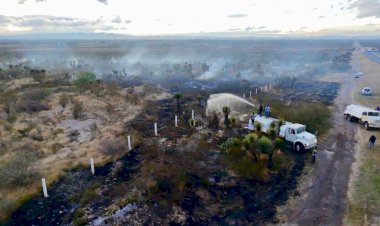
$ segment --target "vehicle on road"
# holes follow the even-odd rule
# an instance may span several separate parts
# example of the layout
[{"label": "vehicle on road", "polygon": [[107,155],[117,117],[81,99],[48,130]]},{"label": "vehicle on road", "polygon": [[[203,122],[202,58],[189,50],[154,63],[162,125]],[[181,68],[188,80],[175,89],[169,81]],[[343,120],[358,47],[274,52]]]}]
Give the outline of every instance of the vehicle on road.
[{"label": "vehicle on road", "polygon": [[369,87],[364,87],[361,92],[362,92],[362,95],[371,96],[372,94],[372,89]]},{"label": "vehicle on road", "polygon": [[357,121],[364,126],[365,129],[376,128],[380,128],[380,112],[370,108],[358,105],[357,105],[352,104],[347,106],[344,112],[344,115],[347,120],[353,122],[353,121]]},{"label": "vehicle on road", "polygon": [[353,74],[353,78],[359,78],[364,75],[363,74],[362,72],[358,72]]},{"label": "vehicle on road", "polygon": [[[306,150],[311,150],[317,146],[317,140],[316,136],[306,131],[306,126],[301,124],[288,122],[284,122],[280,127],[279,132],[279,137],[283,138],[285,143],[290,143],[294,151],[300,152]],[[261,132],[268,133],[273,125],[278,127],[280,120],[274,118],[256,115],[252,117],[253,121],[250,119],[248,124],[246,128],[250,130],[255,130],[254,123],[261,123]]]}]

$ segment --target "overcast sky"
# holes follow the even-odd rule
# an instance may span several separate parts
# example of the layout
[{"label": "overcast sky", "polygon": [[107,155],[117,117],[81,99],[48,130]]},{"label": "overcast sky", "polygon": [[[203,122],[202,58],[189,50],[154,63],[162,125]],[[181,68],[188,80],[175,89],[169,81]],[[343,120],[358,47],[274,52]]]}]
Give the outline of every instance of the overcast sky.
[{"label": "overcast sky", "polygon": [[245,35],[380,35],[380,0],[249,0],[132,0],[1,0],[0,13],[0,34],[70,32],[104,32],[137,35],[195,34],[200,33],[221,33]]}]

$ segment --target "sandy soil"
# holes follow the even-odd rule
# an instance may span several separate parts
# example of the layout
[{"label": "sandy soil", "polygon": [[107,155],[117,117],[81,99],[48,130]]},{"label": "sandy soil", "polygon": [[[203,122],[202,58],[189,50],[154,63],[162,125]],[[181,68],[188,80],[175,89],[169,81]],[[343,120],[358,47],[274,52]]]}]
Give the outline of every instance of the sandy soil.
[{"label": "sandy soil", "polygon": [[357,126],[344,120],[343,113],[346,106],[352,103],[354,86],[352,76],[348,74],[339,74],[334,76],[335,81],[341,81],[341,87],[339,96],[335,99],[332,120],[334,124],[328,136],[319,140],[319,150],[317,156],[316,162],[306,174],[300,182],[298,190],[299,196],[289,201],[288,205],[279,208],[278,215],[282,225],[342,225],[342,219],[348,207],[347,198],[348,183],[350,178],[351,168],[354,159],[356,140],[356,132]]}]

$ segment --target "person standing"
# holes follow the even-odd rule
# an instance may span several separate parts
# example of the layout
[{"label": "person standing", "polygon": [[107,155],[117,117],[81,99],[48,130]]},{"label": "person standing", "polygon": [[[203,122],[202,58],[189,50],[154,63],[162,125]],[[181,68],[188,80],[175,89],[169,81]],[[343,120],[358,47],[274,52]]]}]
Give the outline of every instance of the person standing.
[{"label": "person standing", "polygon": [[373,134],[369,139],[369,146],[368,144],[369,149],[373,148],[375,144],[376,138]]},{"label": "person standing", "polygon": [[266,105],[265,110],[265,115],[267,119],[270,115],[270,112],[271,110],[269,105]]},{"label": "person standing", "polygon": [[263,110],[263,104],[260,104],[258,113],[261,117],[262,116]]},{"label": "person standing", "polygon": [[312,163],[315,163],[316,160],[317,150],[315,147],[312,153]]}]

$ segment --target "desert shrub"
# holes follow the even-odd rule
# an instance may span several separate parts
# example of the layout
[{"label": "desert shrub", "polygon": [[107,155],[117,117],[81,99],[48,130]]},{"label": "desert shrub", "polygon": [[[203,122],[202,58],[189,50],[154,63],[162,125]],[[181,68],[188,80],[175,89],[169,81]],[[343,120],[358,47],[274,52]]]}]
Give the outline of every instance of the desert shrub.
[{"label": "desert shrub", "polygon": [[237,148],[241,147],[242,143],[242,141],[238,138],[228,138],[228,139],[219,145],[219,146],[221,149],[226,150],[230,148]]},{"label": "desert shrub", "polygon": [[262,137],[258,140],[258,148],[260,149],[261,153],[266,153],[266,154],[270,152],[272,147],[272,143],[270,139],[264,136]]},{"label": "desert shrub", "polygon": [[239,175],[243,176],[260,181],[267,181],[269,177],[269,170],[267,167],[267,163],[265,162],[254,162],[248,159],[244,158],[242,158],[233,165],[233,170],[237,172]]},{"label": "desert shrub", "polygon": [[36,81],[40,83],[44,83],[43,82],[45,79],[46,75],[46,71],[44,69],[40,70],[35,69],[37,70],[32,69],[31,72],[32,78]]},{"label": "desert shrub", "polygon": [[6,122],[4,125],[4,129],[7,131],[11,131],[13,127],[13,124]]},{"label": "desert shrub", "polygon": [[13,123],[17,120],[17,116],[16,111],[12,109],[8,114],[6,120],[8,121],[6,122]]},{"label": "desert shrub", "polygon": [[272,165],[271,170],[275,172],[277,172],[284,168],[285,168],[290,164],[291,160],[287,156],[280,152],[274,152],[273,156],[272,157]]},{"label": "desert shrub", "polygon": [[87,218],[85,216],[85,211],[81,208],[80,208],[74,213],[74,217],[73,222],[74,226],[83,226],[87,224],[88,222]]},{"label": "desert shrub", "polygon": [[279,138],[276,138],[275,143],[275,148],[278,149],[283,149],[284,147],[284,143],[283,139]]},{"label": "desert shrub", "polygon": [[47,98],[50,94],[49,90],[43,88],[41,89],[36,89],[28,91],[24,93],[23,98],[24,100],[35,101],[41,101]]},{"label": "desert shrub", "polygon": [[254,144],[257,140],[258,138],[257,134],[251,133],[249,134],[247,134],[242,141],[242,143],[246,150],[249,150]]},{"label": "desert shrub", "polygon": [[102,141],[100,147],[100,151],[105,154],[108,155],[119,155],[127,150],[127,147],[125,139],[121,138],[116,138],[112,139],[107,139]]},{"label": "desert shrub", "polygon": [[277,135],[277,130],[274,128],[270,128],[268,132],[268,136],[272,139],[275,139]]},{"label": "desert shrub", "polygon": [[32,163],[37,160],[37,156],[34,153],[26,152],[24,153],[17,153],[12,156],[9,160],[0,165],[0,178],[2,178],[2,185],[7,186],[21,186],[29,184],[39,176],[38,172]]},{"label": "desert shrub", "polygon": [[98,194],[96,190],[96,187],[90,187],[86,189],[82,195],[80,202],[81,206],[83,206],[89,203],[98,197]]},{"label": "desert shrub", "polygon": [[115,112],[115,106],[110,103],[107,103],[105,108],[106,108],[107,113],[109,113],[110,114]]},{"label": "desert shrub", "polygon": [[51,148],[53,154],[54,153],[55,154],[56,153],[61,149],[65,146],[64,145],[60,143],[54,143]]},{"label": "desert shrub", "polygon": [[64,109],[69,102],[69,96],[66,94],[61,94],[63,95],[60,95],[59,99],[59,103]]},{"label": "desert shrub", "polygon": [[94,73],[85,71],[84,72],[80,72],[79,74],[74,81],[74,85],[78,87],[81,91],[84,91],[90,88],[90,84],[96,81],[96,76]]},{"label": "desert shrub", "polygon": [[74,101],[73,106],[73,116],[76,120],[77,119],[81,117],[84,110],[83,103],[80,101]]},{"label": "desert shrub", "polygon": [[45,110],[49,110],[49,106],[45,103],[44,103],[37,101],[31,100],[27,100],[29,101],[22,101],[16,105],[16,111],[19,112],[25,112],[29,113],[42,111]]},{"label": "desert shrub", "polygon": [[29,137],[34,140],[37,141],[43,141],[44,139],[42,135],[41,129],[39,128],[36,129],[36,130],[31,133],[30,133]]},{"label": "desert shrub", "polygon": [[138,95],[134,94],[130,94],[128,92],[125,96],[125,100],[130,103],[137,105],[137,104],[141,103],[141,100]]}]

